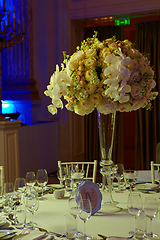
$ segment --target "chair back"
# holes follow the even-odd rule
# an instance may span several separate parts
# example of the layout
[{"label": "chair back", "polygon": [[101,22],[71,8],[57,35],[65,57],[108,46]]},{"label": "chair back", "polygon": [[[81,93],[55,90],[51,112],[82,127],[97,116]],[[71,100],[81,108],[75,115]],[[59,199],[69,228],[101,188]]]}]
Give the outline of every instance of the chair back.
[{"label": "chair back", "polygon": [[94,162],[64,162],[58,161],[58,169],[59,167],[60,171],[62,166],[66,168],[67,172],[68,171],[70,166],[72,170],[76,165],[78,169],[81,169],[85,171],[84,180],[90,180],[95,183],[96,182],[96,178],[97,164],[97,160],[92,161]]},{"label": "chair back", "polygon": [[155,182],[155,167],[157,172],[158,172],[160,168],[160,163],[154,163],[154,161],[151,161],[150,166],[151,164],[151,180],[153,185]]},{"label": "chair back", "polygon": [[160,164],[160,142],[158,142],[156,146],[156,163],[159,164]]},{"label": "chair back", "polygon": [[0,194],[1,196],[3,191],[4,177],[4,171],[3,166],[0,166]]}]

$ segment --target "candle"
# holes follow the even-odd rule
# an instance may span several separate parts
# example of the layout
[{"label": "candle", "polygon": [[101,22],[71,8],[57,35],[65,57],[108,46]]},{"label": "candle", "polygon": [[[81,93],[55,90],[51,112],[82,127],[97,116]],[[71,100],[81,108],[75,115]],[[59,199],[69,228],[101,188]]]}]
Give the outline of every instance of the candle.
[{"label": "candle", "polygon": [[8,15],[7,13],[8,17],[8,26],[10,26],[10,14],[9,10],[7,11]]},{"label": "candle", "polygon": [[18,19],[18,34],[20,34],[20,19]]},{"label": "candle", "polygon": [[15,31],[15,6],[13,6],[13,28]]},{"label": "candle", "polygon": [[24,22],[24,18],[22,18],[22,32],[25,33],[25,27]]},{"label": "candle", "polygon": [[3,0],[3,11],[5,11],[5,0]]},{"label": "candle", "polygon": [[3,27],[5,33],[5,21],[3,21]]}]

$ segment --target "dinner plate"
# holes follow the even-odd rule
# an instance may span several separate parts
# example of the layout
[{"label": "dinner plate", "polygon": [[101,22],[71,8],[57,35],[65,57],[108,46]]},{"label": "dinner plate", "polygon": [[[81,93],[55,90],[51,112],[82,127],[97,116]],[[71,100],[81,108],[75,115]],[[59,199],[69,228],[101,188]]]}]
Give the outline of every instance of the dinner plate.
[{"label": "dinner plate", "polygon": [[54,188],[59,189],[64,188],[64,185],[58,184],[50,184],[46,186],[49,188]]},{"label": "dinner plate", "polygon": [[15,231],[13,230],[0,230],[0,239],[4,239],[3,240],[12,238],[17,234],[15,233],[14,233],[10,235],[4,236],[3,238],[3,235],[9,234]]},{"label": "dinner plate", "polygon": [[0,227],[4,226],[6,224],[7,220],[4,218],[0,218]]},{"label": "dinner plate", "polygon": [[147,191],[153,191],[158,188],[159,188],[159,185],[157,184],[148,183],[145,183],[141,184],[135,184],[134,187],[135,188],[138,190]]}]

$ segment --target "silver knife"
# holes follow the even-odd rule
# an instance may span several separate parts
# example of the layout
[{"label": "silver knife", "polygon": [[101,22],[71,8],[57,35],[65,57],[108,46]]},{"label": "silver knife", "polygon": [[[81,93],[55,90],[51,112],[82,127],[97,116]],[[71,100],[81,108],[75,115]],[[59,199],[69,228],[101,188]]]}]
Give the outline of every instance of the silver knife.
[{"label": "silver knife", "polygon": [[16,233],[17,232],[10,232],[12,233],[7,233],[0,238],[2,239],[7,236],[10,236]]}]

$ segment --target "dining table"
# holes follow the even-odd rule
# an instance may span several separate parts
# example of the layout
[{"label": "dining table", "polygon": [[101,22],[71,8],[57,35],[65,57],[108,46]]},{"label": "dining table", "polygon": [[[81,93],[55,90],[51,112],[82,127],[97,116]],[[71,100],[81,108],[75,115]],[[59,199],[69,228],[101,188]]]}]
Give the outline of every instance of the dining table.
[{"label": "dining table", "polygon": [[[121,192],[116,192],[114,188],[112,191],[112,196],[115,204],[104,204],[102,199],[102,205],[101,209],[92,216],[86,221],[86,235],[91,237],[93,239],[103,239],[100,235],[108,237],[113,236],[121,237],[127,239],[133,236],[128,232],[133,232],[135,226],[134,217],[128,212],[127,207],[127,202],[130,191],[131,190],[127,189]],[[34,213],[33,220],[36,225],[36,230],[31,230],[28,236],[22,236],[22,239],[26,240],[31,240],[39,236],[45,234],[37,229],[41,229],[41,228],[53,233],[54,239],[66,239],[65,235],[66,231],[66,215],[70,215],[68,207],[68,203],[71,192],[65,191],[64,197],[56,199],[54,193],[54,191],[59,184],[51,184],[48,186],[54,190],[45,194],[46,200],[43,201],[39,200],[39,206],[38,210]],[[160,192],[154,189],[148,189],[144,190],[135,187],[132,191],[139,193],[142,199],[143,204],[146,197],[153,197],[157,199],[158,207],[158,212],[157,216],[153,220],[153,232],[159,235],[160,240],[160,214],[159,216],[160,208]],[[149,226],[149,220],[142,211],[141,215],[136,219],[136,223],[139,229],[143,231],[147,230]],[[77,230],[82,233],[84,229],[84,222],[77,216]],[[9,239],[21,239],[18,235],[23,231],[19,229],[15,229],[16,233],[14,237]],[[31,215],[27,210],[26,215],[26,221],[30,222]],[[103,191],[99,188],[102,193],[103,197],[107,198],[109,193],[107,191]],[[63,235],[61,238],[56,236],[56,233]],[[11,225],[10,221],[7,221],[7,224]],[[49,236],[43,239],[49,239]],[[24,229],[28,230],[26,227]]]}]

